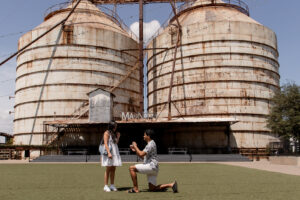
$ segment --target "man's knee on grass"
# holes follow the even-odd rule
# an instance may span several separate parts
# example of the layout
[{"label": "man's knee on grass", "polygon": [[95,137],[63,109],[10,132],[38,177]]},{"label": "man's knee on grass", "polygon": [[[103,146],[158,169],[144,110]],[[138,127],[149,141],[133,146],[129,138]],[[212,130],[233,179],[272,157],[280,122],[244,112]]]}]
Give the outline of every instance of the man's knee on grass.
[{"label": "man's knee on grass", "polygon": [[156,185],[151,184],[153,183],[148,183],[149,189],[149,191],[153,191],[152,192],[156,191],[156,187],[157,189]]},{"label": "man's knee on grass", "polygon": [[149,191],[154,192],[162,192],[167,190],[167,188],[163,188],[163,189],[159,186],[161,185],[156,185],[158,186],[151,184],[153,183],[148,183],[149,187]]}]

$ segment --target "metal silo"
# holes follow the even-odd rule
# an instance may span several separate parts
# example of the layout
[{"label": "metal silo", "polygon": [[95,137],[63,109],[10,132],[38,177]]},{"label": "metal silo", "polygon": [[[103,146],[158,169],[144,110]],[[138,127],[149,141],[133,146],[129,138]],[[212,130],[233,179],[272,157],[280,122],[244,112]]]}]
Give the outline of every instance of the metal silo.
[{"label": "metal silo", "polygon": [[[249,17],[248,6],[241,1],[199,0],[192,3],[187,3],[180,8],[176,16],[171,19],[168,26],[162,31],[147,45],[155,50],[148,52],[148,112],[157,114],[160,119],[168,117],[168,105],[171,105],[171,118],[224,118],[229,117],[236,118],[239,122],[231,126],[230,146],[239,148],[246,147],[265,147],[275,137],[266,126],[266,120],[271,104],[270,99],[279,87],[279,69],[277,45],[277,39],[274,32]],[[181,28],[181,34],[177,51],[174,72],[172,67],[178,32],[177,18]],[[210,142],[218,141],[221,137],[213,134],[207,137]],[[168,95],[171,87],[171,102],[168,101]],[[173,70],[173,85],[170,85]]]},{"label": "metal silo", "polygon": [[[137,53],[133,51],[126,52],[121,50],[128,49],[137,49],[137,43],[125,29],[121,23],[116,18],[106,14],[98,9],[94,4],[87,0],[82,0],[73,13],[63,26],[59,26],[18,55],[17,60],[17,70],[15,100],[15,111],[14,128],[15,144],[32,145],[39,145],[43,144],[43,122],[46,121],[71,119],[75,111],[88,101],[88,93],[98,88],[108,89],[117,84],[134,67],[137,60]],[[120,112],[139,109],[139,71],[135,70],[122,84],[115,89],[114,93],[116,97],[114,100],[115,117],[118,117]],[[61,8],[51,8],[45,18],[43,23],[31,31],[22,36],[19,41],[19,49],[20,49],[48,30],[59,22],[66,18],[75,3],[73,2]]]}]

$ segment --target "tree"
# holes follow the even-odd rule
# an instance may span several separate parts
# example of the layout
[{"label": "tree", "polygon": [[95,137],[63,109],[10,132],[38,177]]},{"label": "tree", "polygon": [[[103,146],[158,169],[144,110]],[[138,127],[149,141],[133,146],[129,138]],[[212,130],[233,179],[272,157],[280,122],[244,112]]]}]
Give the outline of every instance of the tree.
[{"label": "tree", "polygon": [[272,101],[273,105],[271,109],[270,114],[267,120],[267,127],[271,129],[272,132],[287,139],[293,139],[294,142],[300,142],[300,87],[294,83],[288,83],[283,85],[279,91],[275,94],[271,101]]}]

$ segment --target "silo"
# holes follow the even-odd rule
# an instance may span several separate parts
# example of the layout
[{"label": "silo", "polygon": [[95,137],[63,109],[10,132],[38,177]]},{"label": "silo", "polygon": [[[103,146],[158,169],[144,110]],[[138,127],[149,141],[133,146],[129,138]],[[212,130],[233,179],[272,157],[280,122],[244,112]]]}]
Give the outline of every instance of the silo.
[{"label": "silo", "polygon": [[[241,1],[199,0],[192,3],[187,3],[177,12],[177,17],[182,29],[181,37],[176,57],[171,100],[171,118],[224,118],[228,117],[235,118],[240,122],[231,125],[230,146],[239,148],[246,147],[265,147],[275,137],[266,126],[266,118],[269,112],[271,104],[270,99],[279,88],[279,67],[276,35],[273,31],[250,18],[248,7]],[[172,67],[178,31],[176,17],[173,17],[166,28],[153,39],[148,45],[148,49],[155,48],[148,52],[148,112],[157,114],[160,119],[168,117],[168,97],[172,72]],[[207,133],[206,138],[207,142],[216,143],[222,136]],[[197,138],[195,130],[194,136],[190,135],[196,148],[198,144],[203,144],[203,138]],[[178,139],[177,144],[186,145]],[[185,129],[185,133],[194,131]]]},{"label": "silo", "polygon": [[[59,26],[18,55],[17,60],[17,70],[15,100],[15,111],[14,128],[15,144],[32,145],[39,145],[43,144],[43,122],[46,121],[71,119],[75,110],[81,107],[83,103],[88,102],[88,93],[98,88],[107,89],[115,85],[134,67],[137,60],[137,54],[133,51],[122,51],[125,49],[137,49],[137,43],[116,18],[106,14],[98,9],[94,4],[87,0],[82,0],[71,16],[66,22],[64,26]],[[139,110],[139,73],[136,69],[114,92],[116,97],[114,100],[114,116],[118,118],[121,111]],[[64,19],[69,14],[75,3],[73,2],[62,8],[50,10],[43,23],[31,31],[22,36],[19,41],[19,50],[23,47]]]}]

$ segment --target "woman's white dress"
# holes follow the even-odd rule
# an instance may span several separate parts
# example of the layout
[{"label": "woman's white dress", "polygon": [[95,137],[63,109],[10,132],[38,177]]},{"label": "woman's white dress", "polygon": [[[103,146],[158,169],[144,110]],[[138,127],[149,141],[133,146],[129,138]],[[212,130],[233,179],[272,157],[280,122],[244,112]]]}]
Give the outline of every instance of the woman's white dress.
[{"label": "woman's white dress", "polygon": [[112,150],[111,152],[112,156],[112,159],[108,158],[109,157],[105,155],[101,155],[101,158],[102,166],[122,166],[121,157],[119,152],[118,145],[115,143],[114,143],[112,138],[110,134],[109,138],[108,145],[111,146]]}]

